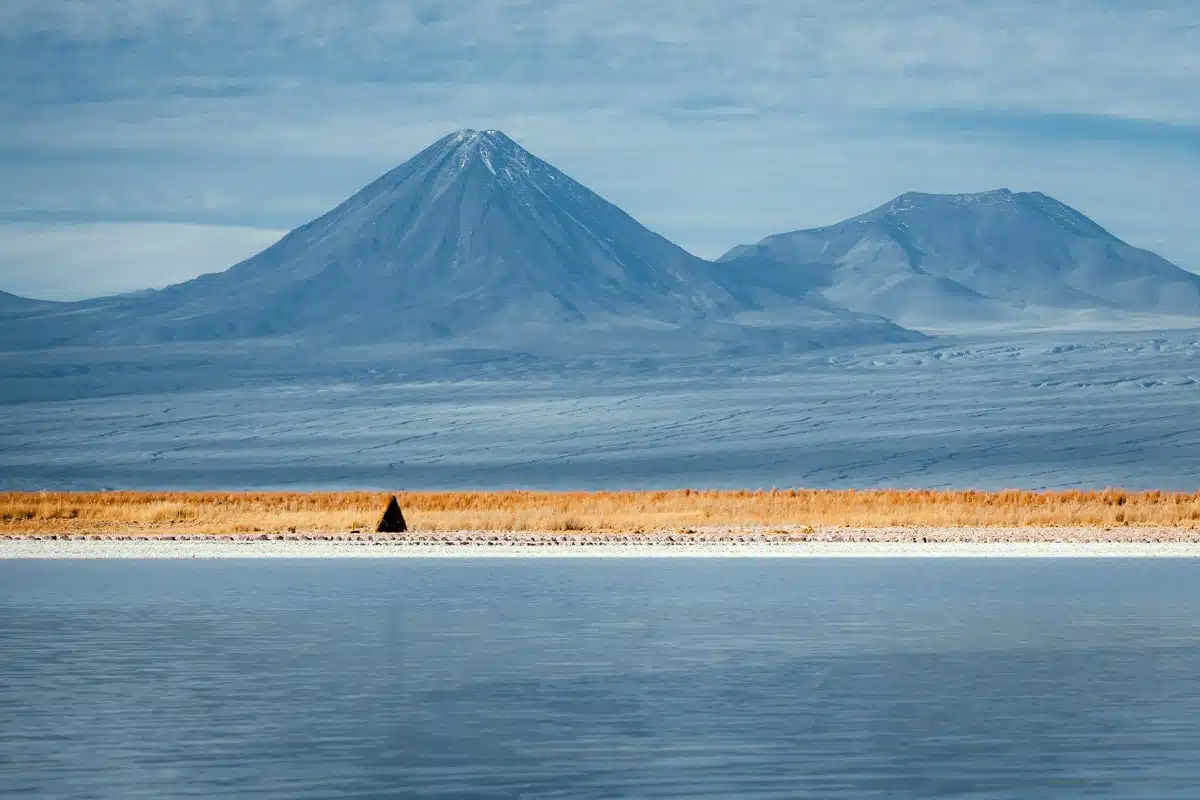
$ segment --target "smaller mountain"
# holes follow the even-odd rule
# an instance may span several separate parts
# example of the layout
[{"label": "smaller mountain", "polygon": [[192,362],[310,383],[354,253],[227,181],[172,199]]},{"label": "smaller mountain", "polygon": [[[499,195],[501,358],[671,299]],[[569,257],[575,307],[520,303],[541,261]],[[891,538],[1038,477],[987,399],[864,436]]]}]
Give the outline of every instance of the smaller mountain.
[{"label": "smaller mountain", "polygon": [[1107,310],[1159,314],[1200,315],[1200,276],[1187,272],[1153,253],[1128,245],[1073,208],[1039,192],[1016,193],[1004,189],[974,194],[946,195],[907,193],[867,213],[831,226],[768,236],[755,245],[736,247],[720,260],[728,262],[751,256],[771,259],[803,275],[802,282],[832,302],[857,311],[872,313],[915,327],[950,320],[1004,320],[1032,307],[1079,310]]}]

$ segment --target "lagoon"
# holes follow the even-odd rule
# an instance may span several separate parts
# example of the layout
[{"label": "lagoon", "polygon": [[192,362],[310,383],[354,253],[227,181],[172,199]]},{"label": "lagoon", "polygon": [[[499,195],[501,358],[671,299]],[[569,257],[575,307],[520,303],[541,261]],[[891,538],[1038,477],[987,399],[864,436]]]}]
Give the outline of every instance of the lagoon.
[{"label": "lagoon", "polygon": [[0,795],[7,797],[243,797],[247,798],[508,797],[903,797],[1196,797],[1200,769],[1200,589],[1194,561],[1170,559],[491,559],[0,561]]}]

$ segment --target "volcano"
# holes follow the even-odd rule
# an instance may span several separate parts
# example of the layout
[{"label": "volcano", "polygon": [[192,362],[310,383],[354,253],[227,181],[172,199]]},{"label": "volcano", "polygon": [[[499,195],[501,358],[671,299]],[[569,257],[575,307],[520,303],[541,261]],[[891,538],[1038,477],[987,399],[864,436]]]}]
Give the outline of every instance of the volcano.
[{"label": "volcano", "polygon": [[632,217],[524,149],[501,132],[465,130],[448,135],[319,218],[290,233],[274,246],[218,275],[208,276],[159,292],[150,303],[161,308],[161,327],[188,338],[278,334],[315,329],[363,339],[387,338],[416,339],[533,324],[691,323],[733,308],[732,298],[704,274],[703,262],[639,224]]}]

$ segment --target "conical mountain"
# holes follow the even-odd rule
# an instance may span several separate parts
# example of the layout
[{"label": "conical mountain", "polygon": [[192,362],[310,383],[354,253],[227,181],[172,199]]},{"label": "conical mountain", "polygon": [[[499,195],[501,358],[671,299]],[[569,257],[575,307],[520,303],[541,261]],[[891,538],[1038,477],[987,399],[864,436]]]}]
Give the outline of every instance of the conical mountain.
[{"label": "conical mountain", "polygon": [[293,231],[270,248],[220,274],[210,275],[131,301],[129,311],[167,338],[201,338],[301,333],[356,340],[417,339],[540,324],[687,324],[730,309],[736,304],[705,272],[706,265],[497,131],[463,130],[445,137],[317,219]]},{"label": "conical mountain", "polygon": [[1073,208],[1039,192],[1016,193],[1004,189],[974,194],[948,195],[908,193],[868,213],[828,227],[772,235],[751,246],[736,248],[723,258],[766,257],[803,271],[828,300],[851,309],[881,315],[918,328],[926,321],[948,319],[1001,319],[1028,307],[1081,310],[1109,310],[1164,314],[1200,315],[1200,278],[1145,250],[1128,245]]}]

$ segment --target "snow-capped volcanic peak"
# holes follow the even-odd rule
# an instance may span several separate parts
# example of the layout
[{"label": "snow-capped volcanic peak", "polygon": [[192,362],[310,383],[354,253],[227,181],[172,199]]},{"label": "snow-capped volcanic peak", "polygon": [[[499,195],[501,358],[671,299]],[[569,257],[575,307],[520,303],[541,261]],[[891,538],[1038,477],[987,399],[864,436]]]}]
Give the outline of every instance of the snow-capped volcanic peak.
[{"label": "snow-capped volcanic peak", "polygon": [[[497,131],[486,131],[482,132],[467,130],[454,135],[458,140],[457,148],[460,168],[464,167],[471,157],[477,157],[491,173],[498,174],[494,162],[507,155],[504,151],[504,144],[512,145],[514,161],[519,159],[520,154],[526,154],[526,152],[505,136]],[[511,177],[511,166],[505,163],[502,168],[506,177]]]},{"label": "snow-capped volcanic peak", "polygon": [[414,158],[412,162],[423,161],[437,173],[436,187],[438,191],[454,181],[473,174],[484,180],[491,175],[494,188],[502,188],[507,191],[522,191],[539,186],[544,189],[561,188],[587,190],[551,165],[535,156],[501,131],[465,129],[445,137]]},{"label": "snow-capped volcanic peak", "polygon": [[448,136],[449,145],[455,153],[459,168],[465,168],[472,158],[478,158],[491,172],[496,173],[495,162],[499,161],[504,164],[504,169],[510,169],[515,165],[526,170],[537,160],[527,151],[510,138],[498,130],[477,131],[470,129],[464,129]]},{"label": "snow-capped volcanic peak", "polygon": [[544,179],[556,182],[558,173],[500,131],[464,129],[444,138],[430,149],[435,157],[440,156],[440,166],[443,176],[448,179],[453,179],[456,173],[466,172],[474,168],[481,168],[510,186],[522,181]]},{"label": "snow-capped volcanic peak", "polygon": [[954,194],[947,197],[948,201],[953,205],[961,207],[969,207],[983,205],[1013,204],[1015,200],[1015,194],[1006,188],[976,193]]}]

